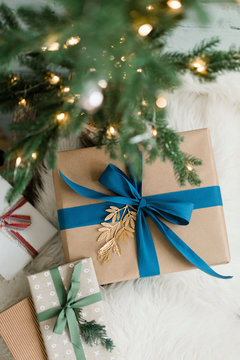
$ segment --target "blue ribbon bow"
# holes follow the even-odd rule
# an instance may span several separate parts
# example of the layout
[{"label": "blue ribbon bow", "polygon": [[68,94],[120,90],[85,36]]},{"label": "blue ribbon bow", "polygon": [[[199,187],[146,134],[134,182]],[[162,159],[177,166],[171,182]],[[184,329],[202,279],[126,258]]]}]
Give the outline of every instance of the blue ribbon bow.
[{"label": "blue ribbon bow", "polygon": [[160,274],[160,270],[157,255],[151,233],[146,220],[148,216],[152,219],[158,228],[168,241],[193,265],[208,274],[223,279],[231,278],[231,276],[223,276],[217,273],[209,267],[207,263],[203,260],[185,243],[160,219],[162,218],[174,224],[181,225],[188,225],[190,221],[193,210],[203,208],[222,205],[221,195],[219,186],[213,186],[189,190],[149,196],[142,196],[142,183],[137,181],[134,176],[129,177],[115,165],[109,164],[100,177],[99,182],[117,195],[112,196],[89,189],[73,182],[60,172],[61,176],[67,184],[77,193],[88,198],[104,201],[105,202],[58,210],[58,217],[61,230],[77,227],[92,225],[100,223],[104,220],[106,209],[117,204],[134,206],[137,210],[136,225],[136,237],[138,264],[140,277],[146,277]]}]

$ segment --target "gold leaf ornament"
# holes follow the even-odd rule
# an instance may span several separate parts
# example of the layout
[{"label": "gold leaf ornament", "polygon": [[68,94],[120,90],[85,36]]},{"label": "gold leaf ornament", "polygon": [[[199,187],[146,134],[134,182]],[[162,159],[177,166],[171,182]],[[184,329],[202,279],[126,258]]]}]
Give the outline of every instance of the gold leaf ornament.
[{"label": "gold leaf ornament", "polygon": [[98,251],[98,260],[103,264],[108,263],[111,259],[112,254],[114,253],[119,256],[121,255],[121,248],[119,243],[123,240],[127,246],[128,242],[128,238],[134,238],[136,217],[136,210],[127,205],[121,208],[113,206],[105,210],[109,214],[104,218],[105,222],[101,223],[101,227],[97,230],[102,233],[98,236],[97,241],[99,242],[104,241],[105,243]]}]

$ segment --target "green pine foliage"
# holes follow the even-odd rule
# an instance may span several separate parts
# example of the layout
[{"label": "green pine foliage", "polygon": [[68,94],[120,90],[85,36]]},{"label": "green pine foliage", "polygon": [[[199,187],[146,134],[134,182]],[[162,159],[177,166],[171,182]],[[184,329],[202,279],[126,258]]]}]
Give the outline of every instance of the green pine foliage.
[{"label": "green pine foliage", "polygon": [[[6,155],[9,166],[5,176],[14,186],[7,196],[11,203],[24,189],[42,163],[45,159],[49,168],[54,168],[57,161],[57,149],[59,140],[73,133],[79,134],[89,122],[96,128],[96,146],[105,145],[112,158],[118,158],[128,164],[133,164],[136,174],[140,176],[141,162],[139,151],[144,150],[150,163],[159,157],[172,163],[177,179],[182,186],[187,182],[193,185],[200,185],[200,180],[195,169],[202,162],[182,152],[180,146],[183,139],[174,130],[170,129],[166,120],[167,103],[159,107],[155,101],[160,97],[165,98],[167,92],[173,91],[180,83],[181,75],[188,71],[201,80],[214,80],[218,74],[226,70],[240,70],[240,52],[235,50],[223,51],[216,50],[218,39],[204,41],[188,53],[166,51],[168,35],[186,15],[189,9],[194,10],[201,21],[206,21],[206,14],[200,0],[181,0],[179,10],[172,9],[166,0],[154,0],[150,2],[145,0],[80,0],[49,0],[49,5],[41,8],[25,6],[12,10],[6,5],[0,5],[0,56],[1,60],[0,75],[0,111],[5,112],[18,111],[26,111],[26,116],[11,126],[14,137],[13,146]],[[139,28],[145,24],[151,25],[148,36],[139,36]],[[15,163],[17,157],[21,157],[21,162],[16,168]]]}]

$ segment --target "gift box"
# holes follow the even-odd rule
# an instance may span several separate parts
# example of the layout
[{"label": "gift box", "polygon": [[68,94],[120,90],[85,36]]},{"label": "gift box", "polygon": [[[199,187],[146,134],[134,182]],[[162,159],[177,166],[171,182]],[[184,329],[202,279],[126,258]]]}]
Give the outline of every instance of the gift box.
[{"label": "gift box", "polygon": [[0,315],[0,334],[3,339],[8,347],[13,356],[14,360],[48,360],[47,357],[43,341],[41,335],[39,325],[37,320],[33,303],[30,297],[24,299],[15,305],[4,311]]},{"label": "gift box", "polygon": [[[90,360],[96,358],[114,360],[115,358],[112,352],[106,351],[113,349],[112,341],[107,337],[104,320],[103,303],[101,299],[101,295],[92,262],[90,258],[78,262],[64,265],[53,269],[29,276],[28,279],[42,335],[49,360],[58,358],[62,360]],[[101,332],[102,338],[94,337],[93,331]],[[99,330],[92,330],[96,328]]]},{"label": "gift box", "polygon": [[[58,167],[54,174],[54,181],[57,203],[58,214],[66,262],[91,256],[93,261],[99,283],[104,284],[143,277],[191,269],[195,266],[213,276],[222,277],[214,272],[208,265],[215,265],[229,262],[230,257],[221,196],[209,131],[208,129],[201,129],[182,133],[184,140],[181,146],[183,151],[202,159],[203,164],[196,169],[202,181],[201,186],[179,185],[175,177],[171,163],[157,159],[152,165],[144,162],[143,171],[142,194],[140,185],[130,176],[122,163],[115,161],[111,161],[104,148],[87,148],[59,153]],[[115,231],[116,223],[121,220],[124,210],[127,217],[122,220],[123,224]],[[135,222],[136,224],[136,241],[135,236]]]},{"label": "gift box", "polygon": [[5,198],[6,194],[11,187],[9,183],[0,176],[0,260],[0,273],[5,279],[9,280],[13,277],[30,262],[33,258],[37,256],[42,247],[58,232],[35,208],[22,197],[17,200],[13,205],[9,206]]}]

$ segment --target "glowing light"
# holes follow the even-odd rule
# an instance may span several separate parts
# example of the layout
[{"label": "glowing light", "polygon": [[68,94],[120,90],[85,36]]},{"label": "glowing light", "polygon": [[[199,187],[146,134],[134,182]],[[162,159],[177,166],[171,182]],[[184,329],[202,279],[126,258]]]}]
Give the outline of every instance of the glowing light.
[{"label": "glowing light", "polygon": [[70,87],[66,86],[68,87],[64,87],[63,90],[63,92],[66,93],[70,92]]},{"label": "glowing light", "polygon": [[98,84],[99,86],[104,89],[107,88],[108,84],[106,80],[104,79],[100,80],[99,79]]},{"label": "glowing light", "polygon": [[21,105],[25,106],[26,104],[26,99],[22,99],[17,103],[20,105]]},{"label": "glowing light", "polygon": [[126,57],[124,56],[122,56],[121,59],[121,61],[125,62],[126,61]]},{"label": "glowing light", "polygon": [[156,137],[158,133],[157,129],[153,128],[151,132],[154,137]]},{"label": "glowing light", "polygon": [[57,42],[53,42],[53,43],[49,45],[47,49],[49,50],[47,51],[58,51],[60,47],[60,44]]},{"label": "glowing light", "polygon": [[93,91],[90,95],[88,100],[90,105],[92,108],[96,108],[100,106],[102,104],[103,100],[103,94],[99,91]]},{"label": "glowing light", "polygon": [[143,37],[145,37],[151,32],[153,28],[151,24],[144,24],[140,26],[138,30],[139,35]]},{"label": "glowing light", "polygon": [[90,68],[89,71],[92,72],[96,72],[96,68]]},{"label": "glowing light", "polygon": [[73,97],[67,100],[69,103],[74,103],[74,101],[75,101]]},{"label": "glowing light", "polygon": [[143,112],[139,111],[136,113],[140,116],[142,113]]},{"label": "glowing light", "polygon": [[114,136],[116,133],[116,131],[114,127],[112,126],[110,126],[107,130],[107,134],[110,136]]},{"label": "glowing light", "polygon": [[56,84],[60,81],[60,77],[54,74],[51,74],[49,81],[51,84]]},{"label": "glowing light", "polygon": [[146,100],[143,99],[142,101],[142,105],[145,106],[147,106],[147,104]]},{"label": "glowing light", "polygon": [[153,5],[149,5],[145,7],[147,8],[146,9],[150,11],[154,9],[154,6]]},{"label": "glowing light", "polygon": [[21,164],[22,160],[20,156],[18,158],[17,156],[16,163],[16,167],[17,167]]},{"label": "glowing light", "polygon": [[121,44],[126,40],[125,37],[121,37],[120,40],[120,44]]},{"label": "glowing light", "polygon": [[195,72],[204,73],[206,70],[206,62],[202,59],[199,57],[195,59],[191,64],[191,66],[197,71]]},{"label": "glowing light", "polygon": [[76,37],[72,37],[67,40],[66,45],[68,46],[72,46],[76,45],[80,42],[81,38],[78,36],[74,36]]},{"label": "glowing light", "polygon": [[186,166],[188,170],[188,171],[192,171],[193,169],[192,165],[191,165],[189,162]]},{"label": "glowing light", "polygon": [[15,76],[11,79],[11,83],[14,83],[20,79],[16,76]]},{"label": "glowing light", "polygon": [[143,69],[142,68],[138,68],[136,71],[139,73],[142,73]]},{"label": "glowing light", "polygon": [[182,6],[181,2],[178,0],[170,0],[166,2],[168,3],[167,4],[171,9],[176,10],[181,8]]},{"label": "glowing light", "polygon": [[34,152],[32,154],[32,159],[35,160],[37,159],[37,154],[38,153]]},{"label": "glowing light", "polygon": [[162,109],[166,107],[167,105],[167,101],[165,97],[161,96],[160,96],[156,99],[156,103],[157,107]]},{"label": "glowing light", "polygon": [[57,120],[61,122],[65,120],[66,116],[65,113],[61,113],[56,116]]},{"label": "glowing light", "polygon": [[47,46],[42,46],[41,49],[43,52],[47,50]]}]

